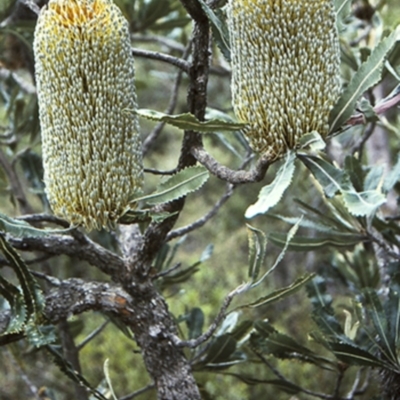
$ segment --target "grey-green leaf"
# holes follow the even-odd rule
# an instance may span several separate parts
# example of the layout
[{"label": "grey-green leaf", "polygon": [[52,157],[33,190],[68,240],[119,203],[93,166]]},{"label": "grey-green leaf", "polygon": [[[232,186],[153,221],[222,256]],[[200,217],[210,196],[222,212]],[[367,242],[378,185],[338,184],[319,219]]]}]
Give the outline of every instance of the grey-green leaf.
[{"label": "grey-green leaf", "polygon": [[258,277],[260,269],[264,262],[266,253],[266,249],[267,241],[265,233],[247,224],[248,237],[249,249],[249,270],[248,275],[250,279],[254,282]]},{"label": "grey-green leaf", "polygon": [[8,233],[15,237],[44,237],[50,234],[64,234],[70,232],[73,228],[73,227],[65,229],[39,229],[32,226],[28,223],[22,220],[17,219],[9,217],[7,215],[0,213],[0,231]]},{"label": "grey-green leaf", "polygon": [[384,62],[388,53],[392,48],[398,39],[398,32],[396,29],[393,33],[381,41],[373,50],[371,54],[354,75],[349,84],[343,92],[333,109],[330,115],[330,132],[334,132],[340,128],[350,117],[354,111],[356,104],[358,100],[364,92],[379,82],[381,75]]},{"label": "grey-green leaf", "polygon": [[271,208],[275,206],[280,200],[292,181],[295,169],[295,152],[288,152],[284,160],[283,164],[279,169],[275,178],[272,183],[262,188],[259,194],[257,202],[246,209],[245,218],[251,219],[257,215],[266,213]]},{"label": "grey-green leaf", "polygon": [[215,10],[215,12],[208,6],[204,0],[198,0],[203,10],[211,23],[211,27],[213,34],[215,40],[217,44],[223,55],[228,62],[231,60],[230,51],[230,45],[229,32],[221,11],[222,10]]},{"label": "grey-green leaf", "polygon": [[215,364],[222,363],[228,361],[230,357],[236,349],[237,342],[229,333],[228,334],[224,334],[216,338],[214,342],[211,345],[204,360],[204,364]]},{"label": "grey-green leaf", "polygon": [[242,306],[239,308],[244,308],[248,307],[251,308],[255,308],[269,304],[278,301],[287,297],[295,293],[311,280],[315,277],[315,274],[306,274],[301,277],[296,279],[293,283],[286,287],[280,288],[261,298],[260,298],[253,302]]},{"label": "grey-green leaf", "polygon": [[[340,247],[351,247],[366,240],[366,237],[359,234],[334,233],[330,234],[319,234],[315,237],[297,236],[291,240],[288,246],[288,250],[293,251],[309,251],[318,250],[327,246]],[[277,233],[273,233],[267,236],[270,242],[280,247],[284,247],[286,242],[287,236],[286,234]]]},{"label": "grey-green leaf", "polygon": [[378,207],[379,207],[386,202],[386,197],[378,190],[372,190],[361,192],[359,193],[353,190],[347,190],[342,192],[344,203],[346,207],[352,215],[357,216],[370,216],[374,214]]},{"label": "grey-green leaf", "polygon": [[330,348],[337,358],[346,363],[351,365],[355,365],[375,367],[388,367],[388,365],[378,358],[369,352],[359,347],[354,344],[335,342],[330,342],[329,345]]},{"label": "grey-green leaf", "polygon": [[139,116],[153,121],[164,122],[184,130],[191,130],[206,133],[212,133],[217,131],[228,132],[236,131],[242,129],[246,124],[235,122],[230,122],[223,119],[213,119],[205,121],[199,121],[192,113],[187,113],[176,115],[169,115],[154,110],[144,109],[140,109],[136,111]]},{"label": "grey-green leaf", "polygon": [[373,289],[368,288],[363,290],[363,293],[365,300],[366,309],[372,320],[376,331],[380,339],[379,341],[380,345],[386,354],[386,357],[396,363],[397,363],[396,346],[394,339],[390,334],[389,328],[388,321],[384,312],[383,307],[377,294]]},{"label": "grey-green leaf", "polygon": [[209,174],[206,168],[202,166],[194,166],[182,170],[168,179],[159,186],[156,192],[149,195],[134,199],[132,202],[137,202],[142,201],[148,204],[152,205],[169,202],[183,197],[201,188],[208,179]]},{"label": "grey-green leaf", "polygon": [[204,321],[204,315],[203,311],[199,308],[198,307],[194,307],[189,313],[186,318],[186,323],[189,330],[189,339],[193,339],[196,338],[201,335],[203,329]]},{"label": "grey-green leaf", "polygon": [[348,179],[347,175],[341,170],[335,167],[327,161],[319,157],[311,155],[299,154],[298,153],[298,157],[303,163],[311,172],[322,187],[327,198],[333,197],[335,194],[341,190]]}]

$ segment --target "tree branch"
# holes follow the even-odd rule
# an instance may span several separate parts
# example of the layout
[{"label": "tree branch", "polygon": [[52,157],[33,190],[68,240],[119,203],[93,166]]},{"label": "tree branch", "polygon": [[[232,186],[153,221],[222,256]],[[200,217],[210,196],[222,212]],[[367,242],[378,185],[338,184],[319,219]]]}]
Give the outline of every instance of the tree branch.
[{"label": "tree branch", "polygon": [[97,267],[103,272],[109,275],[117,282],[119,274],[125,269],[125,264],[122,258],[89,239],[84,235],[81,241],[71,236],[63,235],[52,235],[45,237],[26,237],[24,238],[8,237],[9,243],[17,249],[24,251],[39,251],[47,254],[58,255],[62,254],[77,258],[86,261],[90,264]]},{"label": "tree branch", "polygon": [[266,156],[261,156],[253,169],[249,171],[240,170],[236,171],[222,165],[217,161],[201,146],[195,146],[191,148],[191,152],[198,162],[205,166],[211,173],[220,179],[235,185],[240,184],[258,182],[263,179],[271,163]]}]

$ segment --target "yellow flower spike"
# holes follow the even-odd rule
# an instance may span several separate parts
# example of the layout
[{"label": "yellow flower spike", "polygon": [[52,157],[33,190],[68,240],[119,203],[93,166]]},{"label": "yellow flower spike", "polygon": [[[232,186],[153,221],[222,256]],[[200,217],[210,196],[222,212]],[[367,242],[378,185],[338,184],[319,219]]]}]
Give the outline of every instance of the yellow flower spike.
[{"label": "yellow flower spike", "polygon": [[273,161],[285,154],[287,150],[295,148],[301,136],[312,131],[318,131],[323,137],[327,135],[329,113],[338,97],[340,90],[340,53],[335,11],[331,0],[228,0],[228,25],[230,33],[232,65],[232,79],[231,86],[234,111],[239,120],[248,124],[244,131],[254,151],[268,155]]},{"label": "yellow flower spike", "polygon": [[37,88],[41,128],[45,186],[48,198],[54,213],[77,225],[82,224],[88,229],[112,228],[126,207],[132,195],[141,190],[143,177],[141,146],[137,114],[125,110],[137,110],[137,104],[134,80],[134,62],[131,53],[128,24],[121,12],[110,0],[51,0],[41,12],[35,30],[34,47]]}]

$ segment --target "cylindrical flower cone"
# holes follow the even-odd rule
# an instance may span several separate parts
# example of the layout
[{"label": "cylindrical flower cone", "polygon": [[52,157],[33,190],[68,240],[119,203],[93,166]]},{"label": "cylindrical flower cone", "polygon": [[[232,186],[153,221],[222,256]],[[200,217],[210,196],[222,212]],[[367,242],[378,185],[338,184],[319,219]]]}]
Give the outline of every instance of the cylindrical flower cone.
[{"label": "cylindrical flower cone", "polygon": [[137,107],[134,79],[134,63],[131,51],[128,24],[121,12],[110,0],[51,0],[41,12],[36,26],[34,44],[36,76],[42,139],[42,146],[46,192],[54,213],[77,225],[82,224],[88,229],[112,228],[128,204],[133,195],[142,189],[142,158],[137,115],[133,112]]},{"label": "cylindrical flower cone", "polygon": [[331,0],[228,0],[228,22],[231,45],[232,82],[231,86],[234,112],[239,120],[248,124],[244,132],[254,150],[258,153],[268,155],[273,161],[285,154],[288,149],[296,148],[300,137],[312,131],[317,131],[324,137],[328,132],[328,117],[340,91],[340,53],[335,11]]}]

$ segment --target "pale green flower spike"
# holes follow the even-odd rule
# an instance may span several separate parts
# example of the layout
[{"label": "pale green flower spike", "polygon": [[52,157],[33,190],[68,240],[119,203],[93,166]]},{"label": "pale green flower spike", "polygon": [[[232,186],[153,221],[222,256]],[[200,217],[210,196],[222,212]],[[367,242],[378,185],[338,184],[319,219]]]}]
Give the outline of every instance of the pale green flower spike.
[{"label": "pale green flower spike", "polygon": [[246,122],[249,126],[243,130],[254,151],[268,156],[273,160],[283,156],[289,150],[297,147],[300,136],[315,130],[323,137],[327,135],[329,113],[337,99],[340,91],[340,53],[335,11],[331,0],[230,0],[228,4],[228,24],[230,33],[232,66],[232,81],[231,85],[234,111],[240,122]]},{"label": "pale green flower spike", "polygon": [[137,114],[122,111],[126,109],[137,109],[137,105],[134,81],[134,62],[132,56],[127,22],[119,9],[110,0],[51,0],[41,12],[36,26],[34,44],[37,88],[43,148],[44,178],[48,199],[55,214],[64,218],[74,225],[84,225],[88,230],[113,227],[133,195],[142,189],[142,157]]}]

